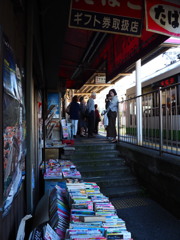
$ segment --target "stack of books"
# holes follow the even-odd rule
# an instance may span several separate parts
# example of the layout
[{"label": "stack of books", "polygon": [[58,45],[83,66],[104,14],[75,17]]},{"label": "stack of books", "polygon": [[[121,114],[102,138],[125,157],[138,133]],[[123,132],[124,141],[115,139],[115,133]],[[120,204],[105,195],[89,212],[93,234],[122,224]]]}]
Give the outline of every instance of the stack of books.
[{"label": "stack of books", "polygon": [[84,181],[81,179],[76,179],[72,178],[74,179],[70,178],[66,178],[66,183],[82,183]]},{"label": "stack of books", "polygon": [[46,170],[45,168],[44,178],[45,180],[50,179],[62,179],[62,169],[58,159],[49,159],[46,164]]},{"label": "stack of books", "polygon": [[[81,175],[79,171],[77,171],[76,167],[71,161],[67,160],[59,160],[58,162],[50,161],[50,166],[51,168],[55,166],[59,169],[61,169],[62,177],[65,181],[66,187],[64,190],[64,196],[57,185],[50,194],[50,218],[49,225],[46,230],[46,234],[48,237],[49,232],[56,237],[55,233],[56,233],[60,239],[77,240],[112,240],[116,239],[121,240],[132,240],[131,233],[127,230],[125,222],[117,216],[116,209],[110,201],[108,197],[102,194],[98,185],[94,182],[83,182],[81,179]],[[50,227],[56,232],[50,231]]]},{"label": "stack of books", "polygon": [[87,195],[85,185],[82,181],[82,183],[66,183],[67,191],[67,196],[70,206],[71,209],[86,209],[93,210],[93,205],[92,201],[88,198],[88,193]]},{"label": "stack of books", "polygon": [[59,160],[59,162],[62,168],[71,168],[69,167],[73,165],[73,163],[69,160]]},{"label": "stack of books", "polygon": [[68,229],[66,233],[66,239],[70,239],[75,240],[79,239],[83,240],[88,239],[100,239],[104,240],[107,239],[103,236],[104,234],[104,229],[98,228],[83,228],[85,229],[81,228],[77,228],[75,229]]},{"label": "stack of books", "polygon": [[57,234],[61,239],[65,237],[65,232],[69,225],[70,215],[69,206],[66,197],[63,195],[62,190],[60,187],[56,186],[51,192],[50,196],[50,200],[49,217],[50,217],[49,224],[51,227]]},{"label": "stack of books", "polygon": [[67,178],[80,179],[81,179],[81,175],[79,171],[77,171],[76,166],[72,164],[68,166],[69,165],[67,165],[62,168],[63,177],[67,179]]},{"label": "stack of books", "polygon": [[94,209],[97,216],[112,216],[116,215],[116,211],[114,206],[109,202],[96,202],[94,205]]},{"label": "stack of books", "polygon": [[109,240],[113,239],[124,240],[132,240],[131,233],[127,231],[125,222],[117,216],[116,209],[109,200],[109,198],[105,196],[100,192],[100,188],[96,183],[90,182],[85,182],[83,183],[67,183],[67,193],[70,206],[71,209],[70,214],[70,222],[69,227],[66,231],[65,239],[80,240],[86,240],[105,239]]},{"label": "stack of books", "polygon": [[76,167],[72,162],[68,160],[50,159],[49,159],[46,164],[46,170],[45,168],[44,178],[45,180],[62,179],[81,179],[81,175],[79,171],[77,171]]},{"label": "stack of books", "polygon": [[62,173],[64,178],[70,178],[81,179],[81,175],[79,171],[76,170],[78,169],[65,168],[63,170],[62,168]]}]

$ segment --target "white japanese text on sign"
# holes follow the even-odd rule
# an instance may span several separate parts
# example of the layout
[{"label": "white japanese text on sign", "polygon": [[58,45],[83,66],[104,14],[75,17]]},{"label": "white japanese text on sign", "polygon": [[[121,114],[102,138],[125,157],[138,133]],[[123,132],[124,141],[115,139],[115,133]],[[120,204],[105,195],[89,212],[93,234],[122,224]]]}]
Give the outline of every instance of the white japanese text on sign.
[{"label": "white japanese text on sign", "polygon": [[[71,17],[70,15],[69,26],[71,27],[88,29],[97,31],[101,31],[113,33],[124,34],[136,36],[140,36],[141,32],[141,18],[139,17],[141,14],[141,4],[134,4],[135,1],[109,0],[75,0],[72,2]],[[136,17],[132,17],[132,11],[135,16]],[[101,8],[102,12],[99,11]],[[126,12],[129,8],[128,13]],[[136,3],[138,2],[140,1],[136,1]],[[135,11],[137,14],[136,16]],[[115,13],[118,12],[118,14]],[[80,4],[82,5],[77,5]]]}]

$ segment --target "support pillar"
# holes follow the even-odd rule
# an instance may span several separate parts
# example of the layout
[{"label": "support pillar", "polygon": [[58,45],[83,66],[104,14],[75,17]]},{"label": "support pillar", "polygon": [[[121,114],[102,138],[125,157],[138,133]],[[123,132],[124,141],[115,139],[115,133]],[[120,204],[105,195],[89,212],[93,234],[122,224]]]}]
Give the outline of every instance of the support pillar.
[{"label": "support pillar", "polygon": [[[142,97],[138,97],[136,100],[136,117],[137,133],[137,143],[138,145],[142,145]],[[142,95],[141,80],[141,59],[139,59],[136,63],[136,96],[138,96]]]}]

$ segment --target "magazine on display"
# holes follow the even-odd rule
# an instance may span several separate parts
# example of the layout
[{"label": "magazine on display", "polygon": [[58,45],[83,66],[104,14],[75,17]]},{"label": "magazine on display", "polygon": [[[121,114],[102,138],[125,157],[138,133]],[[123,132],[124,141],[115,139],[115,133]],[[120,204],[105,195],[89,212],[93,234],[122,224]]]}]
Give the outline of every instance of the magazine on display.
[{"label": "magazine on display", "polygon": [[60,238],[57,234],[51,227],[48,223],[44,228],[44,240],[60,240]]}]

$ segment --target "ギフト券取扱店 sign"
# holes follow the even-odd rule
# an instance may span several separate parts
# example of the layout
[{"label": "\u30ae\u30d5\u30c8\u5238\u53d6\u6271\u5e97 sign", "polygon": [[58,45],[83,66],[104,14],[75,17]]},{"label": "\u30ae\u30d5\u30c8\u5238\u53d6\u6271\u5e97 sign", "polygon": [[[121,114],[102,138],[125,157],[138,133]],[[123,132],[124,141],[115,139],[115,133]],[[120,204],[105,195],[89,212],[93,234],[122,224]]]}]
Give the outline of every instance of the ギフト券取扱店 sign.
[{"label": "\u30ae\u30d5\u30c8\u5238\u53d6\u6271\u5e97 sign", "polygon": [[69,27],[85,29],[96,31],[100,31],[110,33],[120,34],[133,36],[137,36],[137,37],[141,35],[142,19],[142,11],[143,1],[141,0],[82,0],[71,0],[71,6],[69,22]]},{"label": "\u30ae\u30d5\u30c8\u5238\u53d6\u6271\u5e97 sign", "polygon": [[178,5],[176,2],[176,4],[169,2],[161,0],[152,0],[150,1],[146,0],[145,2],[146,22],[146,27],[147,31],[150,31],[170,36],[180,37],[180,2]]}]

